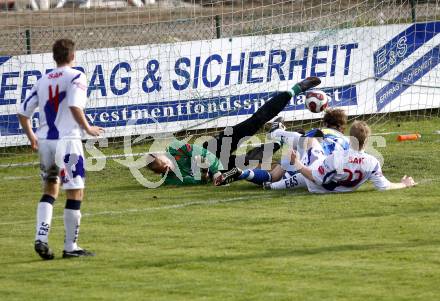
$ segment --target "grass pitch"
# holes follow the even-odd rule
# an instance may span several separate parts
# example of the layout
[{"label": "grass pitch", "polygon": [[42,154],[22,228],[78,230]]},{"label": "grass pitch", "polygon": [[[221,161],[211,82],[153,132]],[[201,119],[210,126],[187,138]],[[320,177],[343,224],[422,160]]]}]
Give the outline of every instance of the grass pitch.
[{"label": "grass pitch", "polygon": [[[411,175],[421,184],[413,189],[377,193],[368,185],[354,194],[310,195],[303,191],[294,192],[264,191],[248,183],[235,183],[228,187],[216,188],[212,186],[170,187],[148,190],[139,185],[126,168],[110,160],[104,170],[88,174],[79,245],[97,252],[97,258],[61,260],[63,244],[62,214],[65,196],[60,197],[55,206],[50,242],[58,257],[52,261],[41,261],[33,250],[35,209],[40,196],[40,184],[37,167],[0,169],[0,255],[0,300],[335,300],[436,300],[440,293],[440,163],[439,157],[440,136],[434,132],[440,129],[440,119],[421,122],[403,122],[398,128],[395,122],[373,128],[375,132],[399,131],[404,133],[418,131],[422,134],[422,140],[397,143],[394,134],[386,135],[387,147],[378,149],[385,158],[384,172],[390,180],[398,181],[403,174]],[[8,163],[7,157],[0,160]]]}]

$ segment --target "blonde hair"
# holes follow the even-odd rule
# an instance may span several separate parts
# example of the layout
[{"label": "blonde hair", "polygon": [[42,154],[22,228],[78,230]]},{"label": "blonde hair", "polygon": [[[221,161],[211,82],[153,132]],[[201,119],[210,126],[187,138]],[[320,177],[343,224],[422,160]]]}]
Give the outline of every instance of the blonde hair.
[{"label": "blonde hair", "polygon": [[[352,138],[356,138],[358,146],[358,150],[360,150],[364,149],[366,142],[366,141],[371,134],[371,130],[367,123],[363,121],[354,121],[350,128],[350,135]],[[352,147],[355,148],[353,144],[352,142]]]}]

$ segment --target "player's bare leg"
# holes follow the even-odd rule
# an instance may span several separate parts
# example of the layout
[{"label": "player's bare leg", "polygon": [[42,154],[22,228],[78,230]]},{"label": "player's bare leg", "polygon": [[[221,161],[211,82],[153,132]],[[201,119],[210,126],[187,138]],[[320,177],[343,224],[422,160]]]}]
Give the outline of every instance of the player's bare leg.
[{"label": "player's bare leg", "polygon": [[285,173],[285,170],[278,164],[270,171],[272,183],[273,182],[279,181],[282,178]]},{"label": "player's bare leg", "polygon": [[63,254],[63,258],[69,258],[89,256],[95,256],[95,254],[87,250],[80,248],[77,243],[79,234],[81,215],[80,209],[81,205],[84,195],[84,189],[70,189],[66,191],[67,200],[64,212],[65,240]]}]

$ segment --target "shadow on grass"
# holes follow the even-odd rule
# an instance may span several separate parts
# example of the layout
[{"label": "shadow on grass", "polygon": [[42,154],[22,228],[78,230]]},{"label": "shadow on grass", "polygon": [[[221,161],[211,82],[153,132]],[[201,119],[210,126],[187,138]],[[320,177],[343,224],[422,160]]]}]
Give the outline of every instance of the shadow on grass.
[{"label": "shadow on grass", "polygon": [[436,246],[440,245],[440,240],[434,240],[432,241],[410,241],[402,243],[378,244],[353,244],[329,246],[316,248],[290,249],[271,249],[264,253],[233,255],[200,257],[196,257],[188,259],[166,259],[160,260],[131,262],[130,265],[120,265],[121,268],[129,268],[133,266],[144,267],[173,267],[186,264],[209,263],[223,263],[231,261],[261,260],[266,259],[288,257],[295,257],[310,256],[324,254],[357,251],[383,251],[402,248],[415,248],[427,246]]},{"label": "shadow on grass", "polygon": [[[77,260],[79,259],[75,258],[71,258],[65,259],[67,258],[63,258],[60,255],[51,260],[44,260],[37,256],[39,255],[35,255],[32,259],[27,258],[26,260],[21,260],[4,262],[0,262],[1,265],[11,265],[28,264],[49,265],[52,263],[65,261],[66,262]],[[88,260],[90,258],[80,258],[79,260],[84,260],[84,259]],[[65,270],[60,268],[60,272]],[[52,271],[53,266],[50,266]]]},{"label": "shadow on grass", "polygon": [[395,210],[388,212],[374,212],[355,215],[338,216],[331,218],[326,218],[329,220],[340,220],[351,219],[374,218],[383,218],[392,216],[396,216],[407,217],[412,215],[423,214],[438,214],[440,209],[440,205],[436,205],[438,206],[432,207],[409,209],[403,206],[399,212],[397,207]]}]

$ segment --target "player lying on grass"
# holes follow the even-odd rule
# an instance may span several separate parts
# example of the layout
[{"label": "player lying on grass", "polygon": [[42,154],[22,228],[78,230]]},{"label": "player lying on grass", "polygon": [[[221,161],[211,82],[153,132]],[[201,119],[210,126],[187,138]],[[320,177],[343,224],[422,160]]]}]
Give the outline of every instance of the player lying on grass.
[{"label": "player lying on grass", "polygon": [[[255,134],[264,124],[268,122],[284,109],[293,95],[297,95],[320,84],[319,78],[315,77],[309,77],[293,86],[289,91],[279,93],[268,101],[262,106],[248,119],[232,127],[227,127],[217,136],[207,141],[202,145],[206,152],[199,147],[193,144],[175,143],[168,148],[165,154],[153,154],[152,161],[146,166],[151,170],[166,177],[165,184],[204,184],[210,178],[216,181],[219,175],[218,171],[223,169],[230,169],[234,167],[238,161],[244,162],[250,157],[249,154],[243,158],[237,158],[233,153],[238,149],[239,145]],[[209,159],[204,163],[210,167],[202,170],[202,176],[194,171],[196,156],[202,161]],[[270,145],[261,146],[251,152],[254,154],[259,152],[261,153],[264,148],[273,147],[276,152],[280,145],[271,143]],[[181,179],[177,176],[180,171]]]},{"label": "player lying on grass", "polygon": [[[166,154],[150,154],[151,163],[146,166],[154,172],[166,176],[164,183],[171,185],[194,184],[205,184],[211,179],[217,178],[221,173],[223,166],[218,158],[210,152],[204,149],[201,145],[184,143],[176,139],[166,148]],[[200,168],[200,165],[205,165],[207,168]]]},{"label": "player lying on grass", "polygon": [[[214,182],[221,174],[221,172],[224,168],[220,160],[211,152],[199,145],[195,144],[188,144],[176,139],[167,146],[165,153],[155,153],[149,154],[151,162],[146,166],[151,170],[166,177],[164,183],[172,185],[191,184],[205,184],[211,180]],[[239,156],[231,155],[231,162],[244,162],[245,165],[248,165],[250,160],[255,160],[259,162],[263,160],[264,150],[270,150],[275,153],[281,147],[281,143],[277,142],[266,143],[252,149],[245,154]]]},{"label": "player lying on grass", "polygon": [[[268,138],[288,145],[289,149],[290,148],[304,153],[304,144],[308,138],[314,137],[319,140],[320,146],[318,150],[310,149],[304,158],[305,162],[310,163],[316,156],[315,152],[319,153],[322,149],[325,155],[330,155],[333,151],[338,150],[348,149],[349,145],[348,138],[343,135],[347,124],[347,115],[343,109],[328,109],[325,113],[323,119],[324,128],[313,129],[305,133],[293,131],[285,131],[285,127],[282,122],[274,123]],[[264,189],[283,189],[301,187],[307,186],[298,175],[298,171],[290,164],[290,154],[282,157],[280,162],[270,171],[259,169],[249,169],[242,171],[236,167],[229,171],[222,174],[218,182],[222,185],[238,180],[246,180],[259,185],[264,185]]]},{"label": "player lying on grass", "polygon": [[[400,189],[415,186],[416,184],[412,178],[405,175],[402,179],[400,183],[392,183],[383,175],[379,161],[371,155],[365,153],[365,148],[367,141],[371,134],[371,130],[365,122],[361,121],[355,121],[350,129],[350,148],[347,150],[342,150],[334,151],[330,156],[325,156],[323,151],[321,156],[314,161],[311,165],[304,164],[299,155],[299,152],[292,151],[291,158],[291,162],[299,172],[305,181],[309,192],[316,193],[349,192],[357,190],[361,185],[370,180],[377,190],[383,190]],[[309,147],[319,148],[319,145],[315,139],[310,139],[307,143]]]},{"label": "player lying on grass", "polygon": [[[30,142],[33,149],[39,151],[41,174],[44,185],[44,191],[37,209],[37,218],[35,242],[35,250],[44,260],[53,259],[54,255],[48,244],[48,238],[52,219],[53,205],[59,194],[60,178],[67,197],[64,213],[65,236],[63,258],[86,256],[93,256],[93,253],[81,248],[77,244],[81,216],[80,209],[84,193],[85,159],[81,138],[82,130],[93,136],[98,136],[104,129],[89,125],[83,112],[87,99],[87,86],[85,74],[72,68],[75,56],[74,51],[75,43],[67,38],[55,42],[53,46],[53,57],[58,67],[40,78],[35,84],[21,106],[18,115],[20,123]],[[35,135],[32,129],[30,119],[38,106],[39,108],[40,126]]]}]

